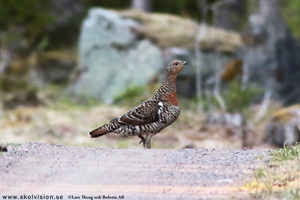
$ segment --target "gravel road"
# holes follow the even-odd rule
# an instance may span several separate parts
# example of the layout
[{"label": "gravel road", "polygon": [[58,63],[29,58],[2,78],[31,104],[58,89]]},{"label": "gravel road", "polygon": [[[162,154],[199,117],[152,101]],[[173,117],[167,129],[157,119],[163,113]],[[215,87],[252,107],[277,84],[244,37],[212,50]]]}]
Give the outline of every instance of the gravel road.
[{"label": "gravel road", "polygon": [[[102,200],[105,194],[108,199],[118,198],[124,196],[124,199],[196,199],[248,199],[248,194],[240,189],[252,175],[254,170],[262,165],[264,161],[268,156],[268,150],[217,150],[195,149],[172,149],[168,150],[156,149],[126,149],[82,148],[70,147],[40,143],[26,143],[19,146],[8,146],[8,152],[0,154],[0,194],[58,194],[71,195],[70,199],[78,197],[84,199],[81,195],[101,197]],[[263,155],[264,159],[255,159]]]}]

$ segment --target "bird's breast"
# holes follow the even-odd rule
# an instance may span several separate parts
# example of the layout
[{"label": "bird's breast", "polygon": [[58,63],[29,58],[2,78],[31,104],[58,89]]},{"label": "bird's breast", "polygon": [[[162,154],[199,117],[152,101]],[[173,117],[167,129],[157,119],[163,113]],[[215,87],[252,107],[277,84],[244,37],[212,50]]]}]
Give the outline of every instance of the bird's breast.
[{"label": "bird's breast", "polygon": [[166,96],[166,100],[172,104],[172,105],[177,106],[179,105],[177,97],[177,93],[176,92],[172,92],[174,93],[171,93]]}]

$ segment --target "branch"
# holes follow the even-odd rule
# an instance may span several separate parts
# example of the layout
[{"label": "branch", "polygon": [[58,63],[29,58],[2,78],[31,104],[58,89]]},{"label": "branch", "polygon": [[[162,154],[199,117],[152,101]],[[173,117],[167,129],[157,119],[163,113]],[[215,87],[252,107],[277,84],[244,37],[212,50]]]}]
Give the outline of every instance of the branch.
[{"label": "branch", "polygon": [[[8,66],[10,62],[10,53],[4,48],[0,47],[0,74],[3,74],[6,69]],[[1,45],[1,41],[0,43]]]},{"label": "branch", "polygon": [[259,111],[258,112],[255,116],[254,119],[254,123],[258,122],[265,114],[269,105],[272,92],[268,90],[269,91],[266,91],[263,99],[262,104]]}]

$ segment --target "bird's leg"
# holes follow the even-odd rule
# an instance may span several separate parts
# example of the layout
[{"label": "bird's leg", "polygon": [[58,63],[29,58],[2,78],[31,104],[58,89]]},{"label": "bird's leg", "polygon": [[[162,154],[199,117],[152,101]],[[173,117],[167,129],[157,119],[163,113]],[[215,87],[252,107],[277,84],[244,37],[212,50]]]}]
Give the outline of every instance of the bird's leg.
[{"label": "bird's leg", "polygon": [[150,133],[149,132],[146,136],[145,147],[147,149],[151,149],[151,139],[153,135]]},{"label": "bird's leg", "polygon": [[141,135],[138,135],[138,137],[142,140],[138,143],[141,144],[139,143],[143,143],[143,147],[145,147],[145,142],[146,142],[145,138]]}]

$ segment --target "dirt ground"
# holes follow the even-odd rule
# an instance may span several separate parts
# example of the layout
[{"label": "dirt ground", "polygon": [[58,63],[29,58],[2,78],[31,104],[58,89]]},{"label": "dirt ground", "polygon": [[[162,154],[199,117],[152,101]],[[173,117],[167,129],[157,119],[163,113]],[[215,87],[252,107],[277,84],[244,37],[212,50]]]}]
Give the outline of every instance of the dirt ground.
[{"label": "dirt ground", "polygon": [[247,181],[253,174],[254,170],[262,165],[268,158],[268,150],[222,150],[190,149],[128,149],[69,147],[61,145],[53,145],[45,143],[23,143],[25,144],[8,146],[8,152],[0,153],[0,194],[63,194],[81,199],[81,195],[102,197],[107,195],[113,199],[123,195],[125,199],[197,199],[248,199],[249,195],[242,188]]}]

